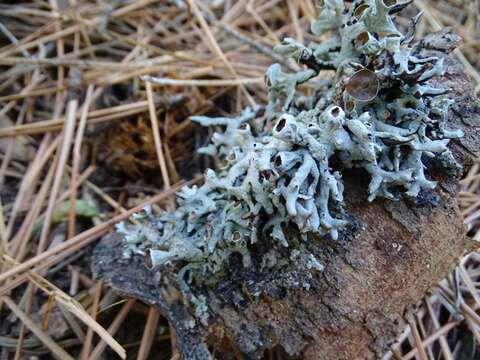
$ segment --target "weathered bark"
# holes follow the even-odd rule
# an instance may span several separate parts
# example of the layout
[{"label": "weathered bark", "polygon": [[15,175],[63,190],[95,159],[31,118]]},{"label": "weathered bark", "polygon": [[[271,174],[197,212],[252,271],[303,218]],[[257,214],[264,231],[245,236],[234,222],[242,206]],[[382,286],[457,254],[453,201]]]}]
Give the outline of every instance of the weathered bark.
[{"label": "weathered bark", "polygon": [[[187,301],[182,300],[174,275],[167,272],[157,273],[149,271],[140,257],[128,261],[121,258],[120,239],[117,233],[104,239],[96,250],[93,269],[96,276],[104,278],[109,285],[128,296],[135,297],[158,306],[164,316],[168,318],[177,334],[179,350],[185,359],[209,359],[208,340],[218,342],[221,336],[234,339],[240,351],[252,357],[260,356],[264,349],[279,345],[291,354],[297,354],[307,359],[367,359],[380,357],[404,325],[403,318],[422,297],[450,272],[463,254],[476,246],[466,235],[455,197],[458,190],[459,173],[455,176],[447,175],[433,165],[428,175],[440,182],[435,191],[423,192],[419,198],[396,201],[376,200],[370,204],[366,200],[366,178],[365,174],[353,173],[345,175],[345,200],[350,219],[350,225],[337,242],[319,238],[308,247],[325,266],[325,271],[300,272],[293,269],[280,273],[258,273],[254,267],[247,269],[232,266],[232,272],[213,289],[190,289],[193,293],[206,295],[209,306],[208,324],[202,324]],[[467,170],[479,152],[479,109],[468,80],[454,60],[448,58],[449,67],[446,75],[437,80],[442,87],[451,87],[456,101],[451,110],[451,128],[464,129],[465,137],[450,144],[455,157]]]}]

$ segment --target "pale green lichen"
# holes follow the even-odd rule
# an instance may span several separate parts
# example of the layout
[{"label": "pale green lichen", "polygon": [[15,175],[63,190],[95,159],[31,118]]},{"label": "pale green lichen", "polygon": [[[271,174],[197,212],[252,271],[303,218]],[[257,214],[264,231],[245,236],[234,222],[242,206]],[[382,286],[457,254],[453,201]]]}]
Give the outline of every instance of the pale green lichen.
[{"label": "pale green lichen", "polygon": [[[325,0],[318,20],[312,24],[312,33],[320,35],[332,30],[332,40],[322,44],[311,44],[307,47],[289,38],[276,48],[277,53],[306,65],[307,69],[291,74],[282,72],[279,64],[272,65],[265,76],[269,102],[264,113],[247,108],[237,118],[192,117],[194,121],[204,126],[222,126],[224,131],[213,134],[211,143],[198,151],[218,158],[224,163],[219,169],[206,171],[204,186],[185,188],[179,193],[177,210],[154,217],[148,212],[137,218],[138,224],[120,225],[118,230],[125,234],[125,256],[148,253],[153,267],[171,264],[177,268],[181,279],[214,283],[223,273],[232,253],[240,254],[245,268],[252,264],[251,247],[260,241],[272,240],[273,246],[257,263],[264,267],[278,267],[280,249],[288,249],[290,261],[303,268],[322,270],[322,263],[310,253],[305,245],[311,236],[328,236],[335,240],[347,223],[344,210],[342,173],[351,168],[363,168],[370,181],[367,191],[369,202],[378,197],[393,199],[403,194],[414,197],[421,191],[435,188],[436,183],[426,178],[424,159],[441,155],[452,159],[447,146],[450,139],[462,136],[461,131],[448,129],[448,109],[451,101],[442,95],[449,90],[438,88],[429,82],[432,77],[444,74],[445,68],[442,58],[422,56],[422,49],[410,44],[418,17],[413,20],[407,35],[402,35],[393,22],[392,15],[407,5],[393,0],[370,0],[353,2],[348,9],[342,0]],[[296,94],[298,86],[314,78],[321,69],[332,69],[336,72],[328,86],[317,80],[317,85],[323,88],[307,99]]]}]

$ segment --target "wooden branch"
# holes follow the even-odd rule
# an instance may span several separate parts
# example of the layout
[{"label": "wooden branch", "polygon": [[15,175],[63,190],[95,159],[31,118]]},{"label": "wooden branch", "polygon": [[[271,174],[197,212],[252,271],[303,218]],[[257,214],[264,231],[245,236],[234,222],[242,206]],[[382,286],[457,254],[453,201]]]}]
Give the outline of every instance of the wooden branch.
[{"label": "wooden branch", "polygon": [[[350,225],[337,242],[325,239],[317,239],[308,244],[309,250],[326,266],[324,271],[300,272],[293,268],[280,273],[261,272],[254,266],[246,269],[232,261],[231,272],[213,288],[193,288],[189,290],[196,296],[205,295],[209,308],[208,324],[202,324],[189,303],[182,298],[174,275],[165,270],[161,274],[149,271],[140,256],[127,261],[121,257],[120,235],[114,234],[104,239],[96,250],[93,267],[96,277],[102,277],[111,286],[124,294],[156,305],[175,329],[179,351],[185,359],[210,359],[209,340],[219,348],[222,339],[233,339],[240,351],[252,357],[260,356],[264,350],[279,345],[289,354],[302,354],[305,359],[373,359],[381,357],[405,325],[405,320],[419,300],[452,270],[462,255],[478,246],[468,237],[457,204],[458,181],[463,174],[449,175],[437,168],[433,159],[428,176],[440,182],[434,191],[424,192],[416,199],[405,198],[399,201],[377,200],[369,204],[366,199],[366,176],[358,171],[345,175],[345,199]],[[479,111],[470,81],[451,57],[446,57],[447,73],[437,80],[438,86],[451,88],[455,103],[451,110],[451,127],[463,129],[465,137],[450,144],[455,157],[464,167],[464,173],[480,153]]]}]

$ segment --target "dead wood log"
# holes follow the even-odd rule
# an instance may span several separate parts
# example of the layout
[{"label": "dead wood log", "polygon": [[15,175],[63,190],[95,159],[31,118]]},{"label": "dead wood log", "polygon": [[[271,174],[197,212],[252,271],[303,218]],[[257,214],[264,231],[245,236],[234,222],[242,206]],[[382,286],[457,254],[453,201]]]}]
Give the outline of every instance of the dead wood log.
[{"label": "dead wood log", "polygon": [[[309,250],[326,265],[324,271],[300,272],[294,269],[280,273],[259,273],[254,266],[246,270],[232,260],[231,272],[213,288],[192,288],[187,291],[207,298],[209,318],[204,324],[189,303],[182,298],[175,276],[168,272],[150,272],[140,256],[127,261],[121,258],[120,235],[114,234],[105,238],[96,249],[93,264],[94,274],[125,295],[156,305],[171,324],[176,333],[180,354],[186,359],[210,359],[209,345],[215,343],[218,351],[224,346],[220,339],[233,339],[238,349],[249,357],[260,357],[265,349],[280,345],[287,353],[307,359],[378,359],[387,349],[405,324],[404,319],[418,301],[454,268],[460,257],[477,246],[467,235],[455,200],[462,171],[452,177],[431,166],[430,177],[440,182],[434,191],[424,192],[417,198],[397,201],[377,200],[371,203],[366,202],[364,175],[353,172],[345,176],[345,200],[350,218],[350,226],[336,242],[320,239],[309,245]],[[448,69],[446,74],[437,80],[440,86],[451,88],[455,104],[451,109],[450,120],[452,128],[462,129],[465,133],[464,137],[451,143],[452,152],[465,172],[479,154],[480,145],[479,128],[480,109],[469,81],[459,65],[451,58],[447,57]]]}]

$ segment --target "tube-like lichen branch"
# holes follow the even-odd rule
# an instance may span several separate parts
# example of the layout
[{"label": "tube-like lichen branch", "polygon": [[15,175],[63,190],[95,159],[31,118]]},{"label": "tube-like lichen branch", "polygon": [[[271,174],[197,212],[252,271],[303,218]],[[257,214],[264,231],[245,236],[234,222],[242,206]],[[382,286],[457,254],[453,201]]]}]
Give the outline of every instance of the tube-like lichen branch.
[{"label": "tube-like lichen branch", "polygon": [[[287,39],[275,49],[277,53],[307,66],[305,70],[294,73],[284,73],[279,64],[271,65],[265,76],[269,102],[263,116],[248,108],[236,118],[212,118],[199,116],[191,118],[203,126],[223,126],[225,131],[214,133],[210,144],[198,151],[218,158],[224,163],[220,169],[206,171],[204,186],[183,189],[178,198],[178,209],[153,218],[149,212],[136,216],[141,225],[120,225],[119,231],[125,233],[125,256],[150,253],[152,266],[173,265],[184,280],[192,279],[198,282],[215,282],[226,270],[228,260],[234,252],[242,256],[244,267],[252,264],[251,247],[261,241],[271,241],[273,248],[289,251],[296,260],[296,266],[321,270],[321,264],[304,247],[310,236],[330,236],[334,241],[347,223],[343,203],[342,173],[352,168],[362,169],[370,183],[364,194],[371,201],[378,197],[393,199],[403,195],[415,197],[423,190],[433,189],[437,183],[428,179],[425,173],[427,158],[441,157],[452,158],[447,147],[450,139],[460,137],[463,133],[448,128],[448,110],[450,102],[444,95],[449,89],[439,89],[429,80],[444,73],[444,64],[440,58],[422,55],[422,45],[410,45],[418,18],[413,19],[406,36],[398,30],[391,15],[405,7],[409,2],[374,0],[351,2],[349,8],[342,0],[325,0],[318,20],[312,24],[312,32],[319,36],[332,30],[332,39],[324,43],[305,46],[292,39]],[[298,86],[308,81],[320,89],[308,98],[297,94]],[[321,69],[335,69],[335,74],[329,83],[314,80]],[[279,262],[268,252],[269,259],[254,262],[267,267],[278,266]],[[150,220],[142,223],[142,215]]]}]

